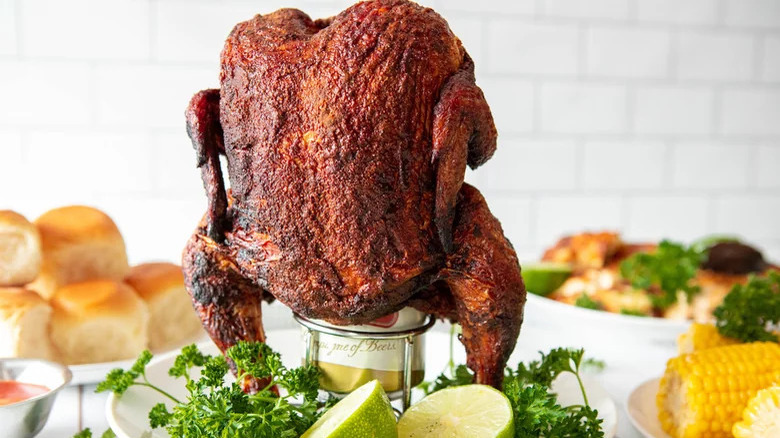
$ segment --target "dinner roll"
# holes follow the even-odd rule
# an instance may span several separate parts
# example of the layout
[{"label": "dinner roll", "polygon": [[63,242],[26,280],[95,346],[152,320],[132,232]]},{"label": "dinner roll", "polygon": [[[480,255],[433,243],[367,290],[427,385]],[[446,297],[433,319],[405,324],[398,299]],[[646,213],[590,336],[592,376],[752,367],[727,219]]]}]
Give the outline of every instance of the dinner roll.
[{"label": "dinner roll", "polygon": [[169,263],[146,263],[132,267],[129,274],[125,279],[126,283],[132,287],[146,303],[150,312],[149,335],[149,347],[154,350],[171,348],[183,340],[191,338],[202,329],[201,322],[192,306],[190,298],[185,288],[183,275],[180,266]]},{"label": "dinner roll", "polygon": [[53,312],[51,326],[51,338],[66,364],[77,364],[110,361],[135,358],[147,346],[148,311],[146,305],[131,288],[123,283],[109,280],[95,280],[67,285],[57,290],[51,301]]},{"label": "dinner roll", "polygon": [[46,299],[50,298],[59,287],[69,284],[88,280],[99,279],[122,280],[129,269],[124,241],[116,225],[109,216],[97,209],[83,206],[69,206],[51,210],[39,217],[35,222],[40,232],[43,255],[43,261],[40,274],[36,280],[28,286]]},{"label": "dinner roll", "polygon": [[20,286],[30,282],[35,279],[39,272],[41,263],[41,244],[38,229],[23,216],[10,210],[0,210],[0,286]]},{"label": "dinner roll", "polygon": [[55,358],[49,336],[49,328],[52,310],[48,303],[37,294],[31,291],[21,288],[0,288],[0,357],[13,357],[36,358],[51,360]]}]

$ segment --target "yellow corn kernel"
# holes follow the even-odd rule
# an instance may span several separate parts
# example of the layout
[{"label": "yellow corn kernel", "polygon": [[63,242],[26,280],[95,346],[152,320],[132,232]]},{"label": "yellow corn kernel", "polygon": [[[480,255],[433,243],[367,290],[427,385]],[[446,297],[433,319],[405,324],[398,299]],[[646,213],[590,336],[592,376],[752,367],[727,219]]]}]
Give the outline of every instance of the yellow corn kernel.
[{"label": "yellow corn kernel", "polygon": [[775,438],[780,437],[780,386],[775,386],[761,390],[750,401],[744,411],[742,420],[734,425],[732,431],[735,438]]},{"label": "yellow corn kernel", "polygon": [[733,425],[740,420],[749,400],[760,390],[780,383],[780,344],[768,342],[756,342],[711,348],[679,356],[668,361],[666,371],[660,382],[656,401],[659,412],[659,420],[664,430],[674,438],[730,438]]},{"label": "yellow corn kernel", "polygon": [[705,349],[736,344],[740,342],[739,340],[722,336],[718,331],[715,325],[709,324],[692,323],[687,331],[679,336],[677,340],[679,354],[686,354]]}]

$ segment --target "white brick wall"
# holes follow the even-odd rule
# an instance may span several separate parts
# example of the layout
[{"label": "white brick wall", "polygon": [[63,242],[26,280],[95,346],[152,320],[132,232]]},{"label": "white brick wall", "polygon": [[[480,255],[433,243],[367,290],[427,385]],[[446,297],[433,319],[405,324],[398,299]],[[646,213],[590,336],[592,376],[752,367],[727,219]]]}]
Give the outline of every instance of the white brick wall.
[{"label": "white brick wall", "polygon": [[676,145],[672,163],[673,171],[673,183],[675,187],[695,189],[744,189],[748,187],[749,175],[748,171],[752,160],[754,147],[739,144],[719,145],[707,143],[696,143],[692,144],[682,143]]},{"label": "white brick wall", "polygon": [[780,88],[771,89],[757,88],[743,89],[728,89],[724,91],[723,96],[721,120],[724,134],[744,135],[773,136],[780,135]]},{"label": "white brick wall", "polygon": [[493,73],[515,73],[561,75],[572,75],[578,72],[578,32],[576,27],[563,24],[541,24],[525,21],[502,19],[498,19],[491,22],[488,28],[488,42],[487,55],[489,60],[488,67]]},{"label": "white brick wall", "polygon": [[573,82],[550,82],[541,85],[540,97],[541,129],[546,132],[559,133],[617,133],[625,131],[627,116],[627,95],[625,86],[608,84],[584,84]]},{"label": "white brick wall", "polygon": [[713,127],[714,93],[709,88],[676,86],[658,85],[637,88],[634,102],[635,122],[635,128],[638,134],[673,135],[699,135],[711,133]]},{"label": "white brick wall", "polygon": [[[477,78],[492,108],[501,137],[495,159],[466,177],[481,189],[523,259],[532,258],[561,234],[588,228],[615,228],[636,239],[674,238],[691,239],[710,232],[738,233],[749,237],[780,261],[780,52],[780,0],[424,0],[445,16],[476,62]],[[194,91],[218,85],[218,59],[223,40],[235,22],[285,6],[299,7],[315,17],[333,14],[349,5],[351,0],[72,0],[0,0],[0,208],[14,208],[32,216],[64,203],[91,203],[111,212],[126,235],[132,260],[155,258],[176,260],[183,244],[203,212],[205,200],[191,145],[184,132],[183,110]]]},{"label": "white brick wall", "polygon": [[643,22],[671,23],[690,24],[713,24],[717,21],[719,0],[636,0],[637,18]]},{"label": "white brick wall", "polygon": [[762,58],[763,62],[760,74],[761,78],[770,82],[780,82],[780,35],[776,35],[774,36],[768,36],[764,43],[764,50]]},{"label": "white brick wall", "polygon": [[[23,53],[31,57],[46,57],[80,59],[148,59],[150,34],[149,15],[150,3],[128,0],[105,1],[101,0],[70,0],[66,2],[55,0],[26,0],[20,3],[20,23],[19,27]],[[113,15],[114,19],[94,19],[94,17],[108,17]]]},{"label": "white brick wall", "polygon": [[752,79],[754,60],[754,37],[740,33],[731,33],[723,31],[706,31],[692,30],[680,32],[677,59],[677,76],[683,80],[699,80],[746,81]]},{"label": "white brick wall", "polygon": [[671,33],[662,30],[633,28],[629,25],[617,27],[594,27],[589,30],[585,51],[587,59],[587,74],[594,76],[605,76],[621,78],[659,78],[667,75],[671,44]]}]

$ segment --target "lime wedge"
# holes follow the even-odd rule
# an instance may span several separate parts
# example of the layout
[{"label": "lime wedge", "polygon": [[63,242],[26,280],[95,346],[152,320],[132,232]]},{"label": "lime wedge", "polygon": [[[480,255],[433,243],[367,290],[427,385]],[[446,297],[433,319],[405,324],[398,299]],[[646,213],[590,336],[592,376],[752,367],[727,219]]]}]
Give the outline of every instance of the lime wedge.
[{"label": "lime wedge", "polygon": [[527,291],[539,295],[544,296],[548,295],[562,285],[572,274],[572,269],[570,265],[557,263],[547,263],[543,262],[541,263],[531,264],[522,266],[522,275]]},{"label": "lime wedge", "polygon": [[426,437],[431,438],[510,438],[514,437],[513,413],[510,403],[504,394],[491,387],[483,385],[466,385],[446,389],[433,393],[408,409],[401,418],[398,424],[398,438],[407,438]]},{"label": "lime wedge", "polygon": [[378,380],[373,380],[360,387],[348,395],[329,410],[308,430],[300,438],[353,438],[364,437],[387,438],[397,438],[397,430],[395,416],[387,396]]}]

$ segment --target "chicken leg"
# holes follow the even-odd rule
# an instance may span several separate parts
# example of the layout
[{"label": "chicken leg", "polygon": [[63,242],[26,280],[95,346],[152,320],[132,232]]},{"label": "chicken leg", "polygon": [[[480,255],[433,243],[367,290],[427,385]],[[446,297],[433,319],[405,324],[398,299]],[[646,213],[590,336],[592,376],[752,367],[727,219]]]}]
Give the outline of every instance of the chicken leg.
[{"label": "chicken leg", "polygon": [[[219,244],[207,235],[207,218],[204,219],[185,247],[183,259],[183,270],[188,291],[192,299],[193,306],[209,336],[223,353],[238,341],[265,342],[265,335],[262,324],[261,303],[263,299],[263,290],[241,274],[233,256],[225,246]],[[267,382],[248,380],[241,383],[246,391],[253,392],[265,386]]]},{"label": "chicken leg", "polygon": [[523,311],[526,295],[518,261],[513,248],[504,236],[499,222],[490,212],[484,199],[476,188],[464,183],[459,193],[453,232],[454,252],[448,257],[447,264],[440,276],[443,280],[435,283],[412,299],[408,304],[419,310],[460,324],[462,328],[461,340],[467,352],[467,364],[475,373],[475,382],[501,388],[505,365],[514,348],[523,319]]}]

